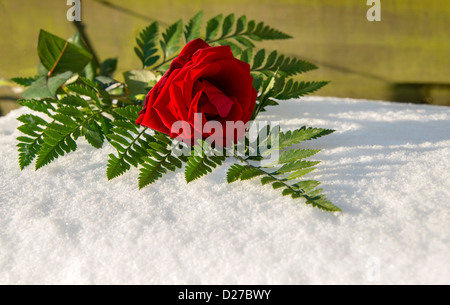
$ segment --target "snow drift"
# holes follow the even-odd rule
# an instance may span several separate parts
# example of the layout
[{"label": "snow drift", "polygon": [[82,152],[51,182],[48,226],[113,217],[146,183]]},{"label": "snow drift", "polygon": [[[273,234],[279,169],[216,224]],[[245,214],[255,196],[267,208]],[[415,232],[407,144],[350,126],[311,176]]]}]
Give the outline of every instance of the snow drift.
[{"label": "snow drift", "polygon": [[17,161],[16,142],[18,122],[14,119],[29,110],[21,108],[0,119],[0,284],[432,284],[450,284],[450,108],[333,98],[310,97],[299,100],[287,101],[261,115],[261,119],[279,120],[283,130],[298,128],[304,125],[338,130],[334,134],[306,143],[309,148],[324,149],[313,159],[322,161],[317,170],[306,177],[322,181],[324,192],[330,201],[342,208],[343,213],[330,214],[305,205],[299,200],[281,197],[280,193],[260,184],[258,179],[227,185],[225,175],[229,162],[209,175],[189,185],[185,183],[182,171],[168,175],[155,184],[139,191],[137,184],[138,171],[134,170],[108,183],[105,175],[107,155],[115,150],[109,146],[96,150],[80,139],[77,151],[35,172],[31,167],[20,172]]}]

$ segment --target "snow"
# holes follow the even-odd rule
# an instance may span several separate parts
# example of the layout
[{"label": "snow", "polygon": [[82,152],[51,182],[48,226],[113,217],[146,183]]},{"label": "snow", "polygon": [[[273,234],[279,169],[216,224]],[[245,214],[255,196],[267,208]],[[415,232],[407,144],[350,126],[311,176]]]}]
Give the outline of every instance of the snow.
[{"label": "snow", "polygon": [[115,151],[109,146],[96,150],[80,139],[78,150],[35,172],[32,167],[19,171],[15,139],[18,135],[16,118],[28,110],[21,108],[0,119],[0,284],[450,284],[450,108],[324,97],[309,97],[301,100],[283,101],[280,106],[272,108],[260,118],[280,121],[283,130],[298,128],[304,125],[336,129],[336,133],[307,143],[307,147],[324,149],[314,158],[323,161],[309,177],[323,182],[322,186],[328,198],[342,209],[343,213],[327,213],[286,197],[255,180],[227,185],[224,175],[231,162],[188,186],[184,181],[183,172],[167,175],[157,183],[139,191],[137,184],[138,171],[134,169],[123,176],[108,182],[105,175],[107,155]]}]

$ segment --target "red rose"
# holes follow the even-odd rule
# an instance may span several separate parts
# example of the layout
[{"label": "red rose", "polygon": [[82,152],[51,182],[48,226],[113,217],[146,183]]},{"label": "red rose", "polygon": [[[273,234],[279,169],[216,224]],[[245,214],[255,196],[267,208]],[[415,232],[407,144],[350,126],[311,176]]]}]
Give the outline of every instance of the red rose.
[{"label": "red rose", "polygon": [[[250,66],[246,63],[236,59],[228,46],[211,47],[201,39],[197,39],[187,44],[178,57],[174,59],[169,69],[149,93],[146,98],[144,106],[136,123],[169,135],[173,138],[180,138],[191,141],[196,133],[201,138],[206,139],[216,132],[214,125],[208,122],[222,125],[223,137],[225,145],[242,137],[245,130],[226,132],[226,122],[242,122],[246,124],[251,118],[255,105],[257,93],[252,84],[254,80],[250,74]],[[175,122],[179,125],[181,120],[183,128],[172,128]],[[199,114],[195,122],[196,113]]]}]

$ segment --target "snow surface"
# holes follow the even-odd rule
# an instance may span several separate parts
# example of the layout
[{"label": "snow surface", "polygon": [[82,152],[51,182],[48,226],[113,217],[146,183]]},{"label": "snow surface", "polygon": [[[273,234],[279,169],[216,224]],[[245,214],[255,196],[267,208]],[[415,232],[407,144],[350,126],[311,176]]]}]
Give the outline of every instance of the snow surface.
[{"label": "snow surface", "polygon": [[307,143],[308,147],[324,148],[315,158],[324,162],[308,178],[321,180],[328,199],[343,209],[343,213],[327,213],[286,197],[255,180],[227,185],[224,174],[231,161],[210,175],[188,185],[184,181],[183,172],[168,175],[157,183],[140,191],[137,186],[137,169],[108,183],[105,175],[107,155],[115,151],[109,146],[97,151],[80,139],[77,151],[36,172],[31,167],[20,172],[17,161],[16,142],[18,122],[14,119],[28,110],[21,108],[0,119],[0,284],[450,284],[450,108],[333,98],[310,97],[301,100],[283,102],[261,118],[281,121],[282,130],[298,128],[304,125],[337,129],[336,133]]}]

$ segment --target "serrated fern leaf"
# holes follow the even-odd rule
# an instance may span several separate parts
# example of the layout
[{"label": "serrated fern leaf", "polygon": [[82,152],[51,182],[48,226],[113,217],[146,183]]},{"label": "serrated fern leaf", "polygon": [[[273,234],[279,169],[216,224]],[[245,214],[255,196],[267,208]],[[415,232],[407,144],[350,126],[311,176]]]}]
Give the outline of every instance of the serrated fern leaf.
[{"label": "serrated fern leaf", "polygon": [[304,126],[298,129],[292,131],[282,132],[279,133],[278,143],[278,148],[280,149],[292,146],[292,145],[300,143],[300,142],[314,139],[331,134],[335,131],[334,130],[318,128],[314,128]]},{"label": "serrated fern leaf", "polygon": [[81,133],[86,139],[91,146],[98,149],[102,147],[104,142],[105,137],[104,136],[100,126],[94,121],[93,121],[86,123],[81,129]]},{"label": "serrated fern leaf", "polygon": [[142,107],[135,105],[129,105],[129,106],[122,108],[118,108],[114,110],[114,112],[122,117],[134,122],[136,121],[139,115],[139,113],[142,109]]},{"label": "serrated fern leaf", "polygon": [[185,170],[185,180],[189,183],[207,174],[212,172],[213,168],[221,165],[226,158],[227,157],[221,156],[217,156],[213,155],[208,157],[203,150],[203,149],[196,145],[192,151],[192,155],[188,158]]},{"label": "serrated fern leaf", "polygon": [[[54,119],[54,122],[49,123],[43,133],[42,138],[43,142],[37,156],[35,168],[37,170],[50,163],[54,160],[59,157],[76,150],[77,146],[75,141],[85,128],[90,125],[95,124],[96,117],[104,111],[97,111],[82,118],[72,117],[58,113],[50,117]],[[100,143],[92,146],[101,147]]]},{"label": "serrated fern leaf", "polygon": [[115,147],[118,153],[117,157],[112,153],[108,162],[106,175],[109,181],[123,174],[131,168],[131,166],[136,167],[144,162],[143,159],[147,154],[145,149],[149,149],[148,142],[153,140],[150,135],[146,134],[147,128],[145,128],[139,131],[135,128],[126,129],[118,126],[123,126],[120,120],[117,120],[112,123],[115,127],[112,128],[110,134],[106,135],[110,140],[110,144]]},{"label": "serrated fern leaf", "polygon": [[239,180],[242,172],[245,170],[245,166],[238,164],[233,164],[229,169],[227,172],[226,178],[228,183],[231,183]]},{"label": "serrated fern leaf", "polygon": [[151,143],[150,147],[147,151],[147,156],[143,157],[143,166],[140,170],[139,181],[139,188],[141,189],[155,182],[159,179],[166,173],[169,171],[173,171],[182,167],[182,164],[187,160],[182,157],[178,157],[174,155],[172,150],[173,148],[171,139],[167,136],[162,134],[156,133],[154,137],[155,141]]},{"label": "serrated fern leaf", "polygon": [[43,132],[48,123],[43,119],[35,115],[29,114],[19,116],[18,120],[24,124],[17,128],[26,135],[17,137],[18,142],[17,146],[19,155],[19,165],[21,170],[22,170],[33,162],[41,148]]},{"label": "serrated fern leaf", "polygon": [[277,51],[272,51],[266,59],[264,50],[259,50],[253,59],[252,71],[257,72],[261,72],[265,73],[278,71],[285,76],[291,76],[302,73],[317,69],[317,66],[307,61],[295,58],[288,57],[284,55],[278,55]]},{"label": "serrated fern leaf", "polygon": [[220,29],[220,26],[222,22],[223,16],[224,15],[220,14],[208,20],[206,28],[206,42],[210,41],[217,36]]},{"label": "serrated fern leaf", "polygon": [[[318,208],[329,211],[340,211],[340,209],[327,200],[322,193],[322,189],[316,188],[321,184],[314,180],[301,180],[306,175],[315,170],[315,166],[321,162],[315,161],[303,160],[317,154],[321,150],[309,149],[284,149],[303,141],[317,138],[332,133],[333,130],[303,127],[297,130],[285,132],[279,132],[278,127],[272,129],[268,126],[264,126],[257,135],[256,142],[272,148],[266,151],[261,147],[256,151],[259,157],[263,157],[266,152],[273,152],[275,149],[280,151],[277,161],[267,164],[262,164],[259,166],[255,163],[253,158],[234,155],[243,163],[232,165],[227,173],[227,181],[231,183],[239,180],[243,181],[252,179],[260,176],[262,185],[271,185],[274,190],[280,190],[283,196],[290,196],[294,199],[302,198],[306,204],[310,204]],[[252,141],[248,139],[245,145],[251,145]]]},{"label": "serrated fern leaf", "polygon": [[136,54],[142,62],[143,69],[151,66],[158,61],[159,57],[158,55],[154,55],[157,53],[158,49],[156,46],[159,34],[159,26],[158,22],[154,22],[147,27],[141,32],[136,40],[138,46],[134,48]]},{"label": "serrated fern leaf", "polygon": [[199,37],[202,24],[203,15],[203,11],[198,12],[193,18],[191,18],[187,25],[186,25],[184,34],[186,43],[187,43]]},{"label": "serrated fern leaf", "polygon": [[263,176],[260,181],[264,185],[271,185],[274,190],[281,190],[283,196],[290,196],[294,199],[302,198],[306,203],[323,210],[334,212],[338,212],[342,210],[330,202],[326,198],[322,193],[321,195],[322,189],[315,189],[320,183],[316,181],[312,180],[301,181],[296,183],[290,184],[290,180],[298,178],[314,170],[309,168],[297,171],[293,173],[291,179],[280,177],[279,178],[277,173],[269,173],[265,171],[265,169],[250,164],[244,165],[246,166],[239,165],[233,169],[234,173],[229,177],[233,177],[232,181],[243,180],[247,180],[253,178]]},{"label": "serrated fern leaf", "polygon": [[291,172],[305,169],[310,168],[320,163],[320,161],[308,161],[301,160],[293,162],[284,164],[283,165],[283,166],[279,168],[276,172],[272,173],[275,175],[279,175]]},{"label": "serrated fern leaf", "polygon": [[231,33],[235,20],[235,18],[234,14],[229,14],[231,15],[226,16],[223,22],[222,27],[222,34],[221,36],[222,38]]},{"label": "serrated fern leaf", "polygon": [[134,123],[138,117],[141,107],[132,105],[122,108],[117,108],[113,112],[122,118],[109,122],[113,127],[111,128],[109,133],[105,136],[109,139],[109,143],[117,150],[118,156],[111,154],[108,163],[106,172],[108,180],[110,180],[120,176],[130,169],[131,166],[136,167],[140,164],[144,163],[143,157],[147,156],[147,149],[150,149],[150,143],[157,141],[148,133],[147,134],[148,128],[141,128]]},{"label": "serrated fern leaf", "polygon": [[109,158],[107,166],[107,176],[108,180],[110,180],[120,176],[130,169],[130,165],[123,158],[121,159],[117,157],[113,154],[109,154]]},{"label": "serrated fern leaf", "polygon": [[249,24],[249,27],[247,31],[247,34],[252,36],[254,38],[264,40],[272,40],[289,39],[293,37],[278,30],[266,25],[262,22],[261,22],[255,27],[254,28],[254,24]]},{"label": "serrated fern leaf", "polygon": [[40,78],[39,74],[38,76],[30,77],[20,77],[12,78],[11,80],[15,83],[21,86],[26,87],[27,87],[31,86],[33,82],[34,82]]},{"label": "serrated fern leaf", "polygon": [[163,34],[162,36],[163,38],[160,42],[162,50],[164,54],[165,58],[167,58],[174,54],[179,48],[179,44],[181,37],[183,33],[183,24],[182,20],[180,20],[175,23],[167,28],[167,29]]},{"label": "serrated fern leaf", "polygon": [[82,84],[72,84],[65,87],[71,92],[75,93],[79,95],[88,97],[90,99],[98,104],[100,103],[100,100],[97,92],[92,87]]},{"label": "serrated fern leaf", "polygon": [[[258,41],[267,40],[288,39],[293,37],[278,30],[266,25],[262,22],[256,24],[256,22],[252,20],[247,22],[246,16],[242,16],[237,19],[237,21],[233,13],[224,18],[220,15],[216,16],[208,21],[206,33],[206,42],[211,43],[216,43],[216,42],[230,39],[234,39],[245,46],[255,46],[249,40]],[[220,28],[222,28],[222,33],[219,37],[218,35]],[[235,31],[233,33],[233,27],[235,27]]]},{"label": "serrated fern leaf", "polygon": [[320,152],[320,150],[306,149],[291,149],[281,152],[281,153],[278,159],[278,163],[280,164],[284,164],[294,162],[298,160],[307,158],[312,156]]},{"label": "serrated fern leaf", "polygon": [[294,98],[298,98],[315,92],[329,83],[326,81],[322,81],[294,82],[291,78],[286,84],[281,92],[278,93],[273,96],[276,99],[282,100],[286,100]]},{"label": "serrated fern leaf", "polygon": [[32,110],[37,111],[43,113],[50,116],[52,111],[55,111],[55,107],[51,104],[53,103],[57,103],[56,99],[44,99],[40,100],[28,99],[22,99],[18,100],[18,105],[24,106]]}]

